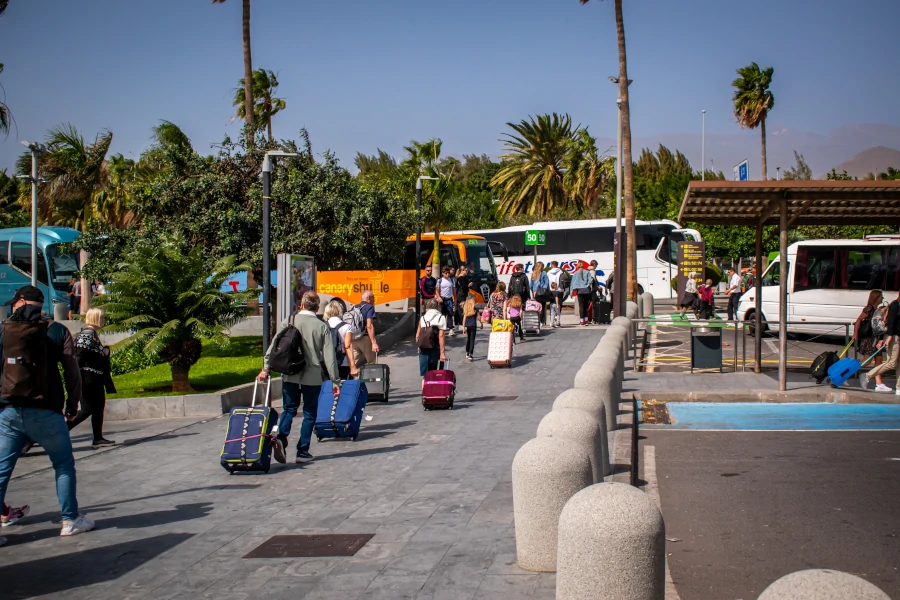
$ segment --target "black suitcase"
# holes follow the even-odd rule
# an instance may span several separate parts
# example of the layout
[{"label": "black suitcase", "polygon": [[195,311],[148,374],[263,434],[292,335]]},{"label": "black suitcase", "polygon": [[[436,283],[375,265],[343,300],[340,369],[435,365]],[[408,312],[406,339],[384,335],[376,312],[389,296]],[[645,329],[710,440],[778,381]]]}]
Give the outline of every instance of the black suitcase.
[{"label": "black suitcase", "polygon": [[826,351],[815,358],[812,364],[809,377],[815,379],[817,384],[821,384],[827,376],[829,368],[838,361],[838,354],[833,351]]},{"label": "black suitcase", "polygon": [[376,363],[363,365],[359,371],[359,380],[365,383],[368,393],[368,399],[373,400],[377,400],[385,402],[389,402],[390,380],[390,369],[388,365],[377,363],[377,353],[376,356]]},{"label": "black suitcase", "polygon": [[267,474],[271,464],[273,440],[277,432],[278,413],[270,407],[270,394],[271,378],[268,378],[265,388],[265,397],[263,405],[256,405],[257,393],[259,386],[259,380],[254,382],[253,399],[250,407],[236,407],[232,409],[227,425],[226,437],[220,457],[221,465],[232,474],[237,471],[260,471]]},{"label": "black suitcase", "polygon": [[595,323],[600,324],[611,324],[612,303],[601,300],[593,302],[592,311],[592,316]]}]

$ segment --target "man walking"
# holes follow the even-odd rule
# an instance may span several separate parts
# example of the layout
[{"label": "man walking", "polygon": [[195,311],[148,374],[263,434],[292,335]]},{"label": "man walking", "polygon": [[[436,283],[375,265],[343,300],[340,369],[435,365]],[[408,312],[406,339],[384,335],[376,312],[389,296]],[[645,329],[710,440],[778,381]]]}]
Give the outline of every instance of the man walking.
[{"label": "man walking", "polygon": [[527,276],[524,272],[524,266],[521,264],[516,264],[514,273],[511,277],[508,289],[510,297],[516,295],[520,297],[523,305],[531,297],[530,290],[530,283]]},{"label": "man walking", "polygon": [[[274,450],[276,461],[284,463],[292,421],[296,415],[302,399],[303,419],[297,448],[296,463],[311,462],[314,458],[309,452],[312,433],[316,418],[318,401],[324,379],[323,367],[333,383],[335,395],[338,396],[341,383],[334,345],[328,327],[316,314],[320,305],[319,296],[314,292],[306,292],[301,299],[301,311],[279,323],[278,334],[289,326],[295,327],[300,333],[302,341],[302,354],[305,360],[304,369],[299,374],[282,376],[283,411],[278,424],[278,432]],[[277,333],[265,354],[263,369],[257,377],[264,382],[269,376],[269,357],[278,336]]]},{"label": "man walking", "polygon": [[[66,328],[58,323],[49,323],[41,317],[44,295],[38,288],[29,285],[19,288],[10,303],[15,311],[0,329],[0,504],[3,503],[10,478],[24,445],[30,440],[39,443],[49,457],[55,472],[57,493],[62,515],[61,536],[77,535],[94,529],[94,522],[79,513],[76,495],[76,476],[73,452],[66,418],[74,418],[81,398],[81,380],[72,337]],[[65,392],[58,368],[61,363],[65,374]]]},{"label": "man walking", "polygon": [[733,320],[736,314],[742,292],[741,291],[741,279],[733,267],[729,271],[729,278],[728,291],[729,297],[727,311],[727,316],[728,320]]},{"label": "man walking", "polygon": [[374,305],[374,293],[370,290],[366,290],[361,295],[361,302],[356,308],[361,312],[363,327],[363,331],[360,337],[355,337],[353,341],[353,359],[356,365],[357,369],[366,364],[375,364],[377,358],[376,356],[380,349],[377,343],[374,322],[377,318],[377,314]]}]

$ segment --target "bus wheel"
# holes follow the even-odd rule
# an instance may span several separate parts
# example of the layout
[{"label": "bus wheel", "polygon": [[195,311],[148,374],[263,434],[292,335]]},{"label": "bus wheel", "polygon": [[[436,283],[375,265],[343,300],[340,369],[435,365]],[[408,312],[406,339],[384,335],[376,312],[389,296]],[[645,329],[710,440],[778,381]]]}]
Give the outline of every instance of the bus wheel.
[{"label": "bus wheel", "polygon": [[762,319],[761,330],[762,336],[757,336],[756,334],[755,311],[749,311],[746,316],[745,321],[749,324],[748,329],[752,337],[760,337],[764,336],[766,332],[769,328],[764,314],[762,315]]}]

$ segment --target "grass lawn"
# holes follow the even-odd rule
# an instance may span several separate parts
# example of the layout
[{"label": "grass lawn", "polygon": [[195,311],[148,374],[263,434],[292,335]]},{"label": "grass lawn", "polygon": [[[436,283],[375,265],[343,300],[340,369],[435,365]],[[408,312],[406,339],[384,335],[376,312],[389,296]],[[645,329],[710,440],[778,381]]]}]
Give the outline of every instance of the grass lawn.
[{"label": "grass lawn", "polygon": [[[204,341],[201,359],[191,368],[189,380],[196,393],[207,393],[251,382],[261,369],[263,363],[262,336],[232,337],[230,344],[223,348]],[[149,396],[182,395],[171,391],[171,371],[168,363],[113,377],[118,393],[109,395],[110,399]]]}]

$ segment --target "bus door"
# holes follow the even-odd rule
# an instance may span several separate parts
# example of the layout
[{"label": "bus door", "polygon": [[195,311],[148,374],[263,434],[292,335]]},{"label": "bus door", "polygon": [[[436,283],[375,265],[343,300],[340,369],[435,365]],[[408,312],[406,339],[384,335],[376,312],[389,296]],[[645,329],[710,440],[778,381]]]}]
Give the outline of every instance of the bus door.
[{"label": "bus door", "polygon": [[[18,288],[31,283],[31,248],[30,237],[26,234],[16,235],[8,242],[4,240],[0,244],[6,252],[0,253],[4,263],[0,267],[0,281],[2,281],[2,302],[10,300]],[[37,277],[38,285],[45,297],[45,303],[44,310],[52,315],[52,306],[47,264],[43,250],[39,247],[37,252],[38,266]]]},{"label": "bus door", "polygon": [[648,275],[649,291],[657,297],[675,297],[675,291],[672,286],[671,281],[677,281],[678,273],[678,240],[668,236],[662,238],[657,249],[655,257],[657,264],[652,267],[652,271]]}]

